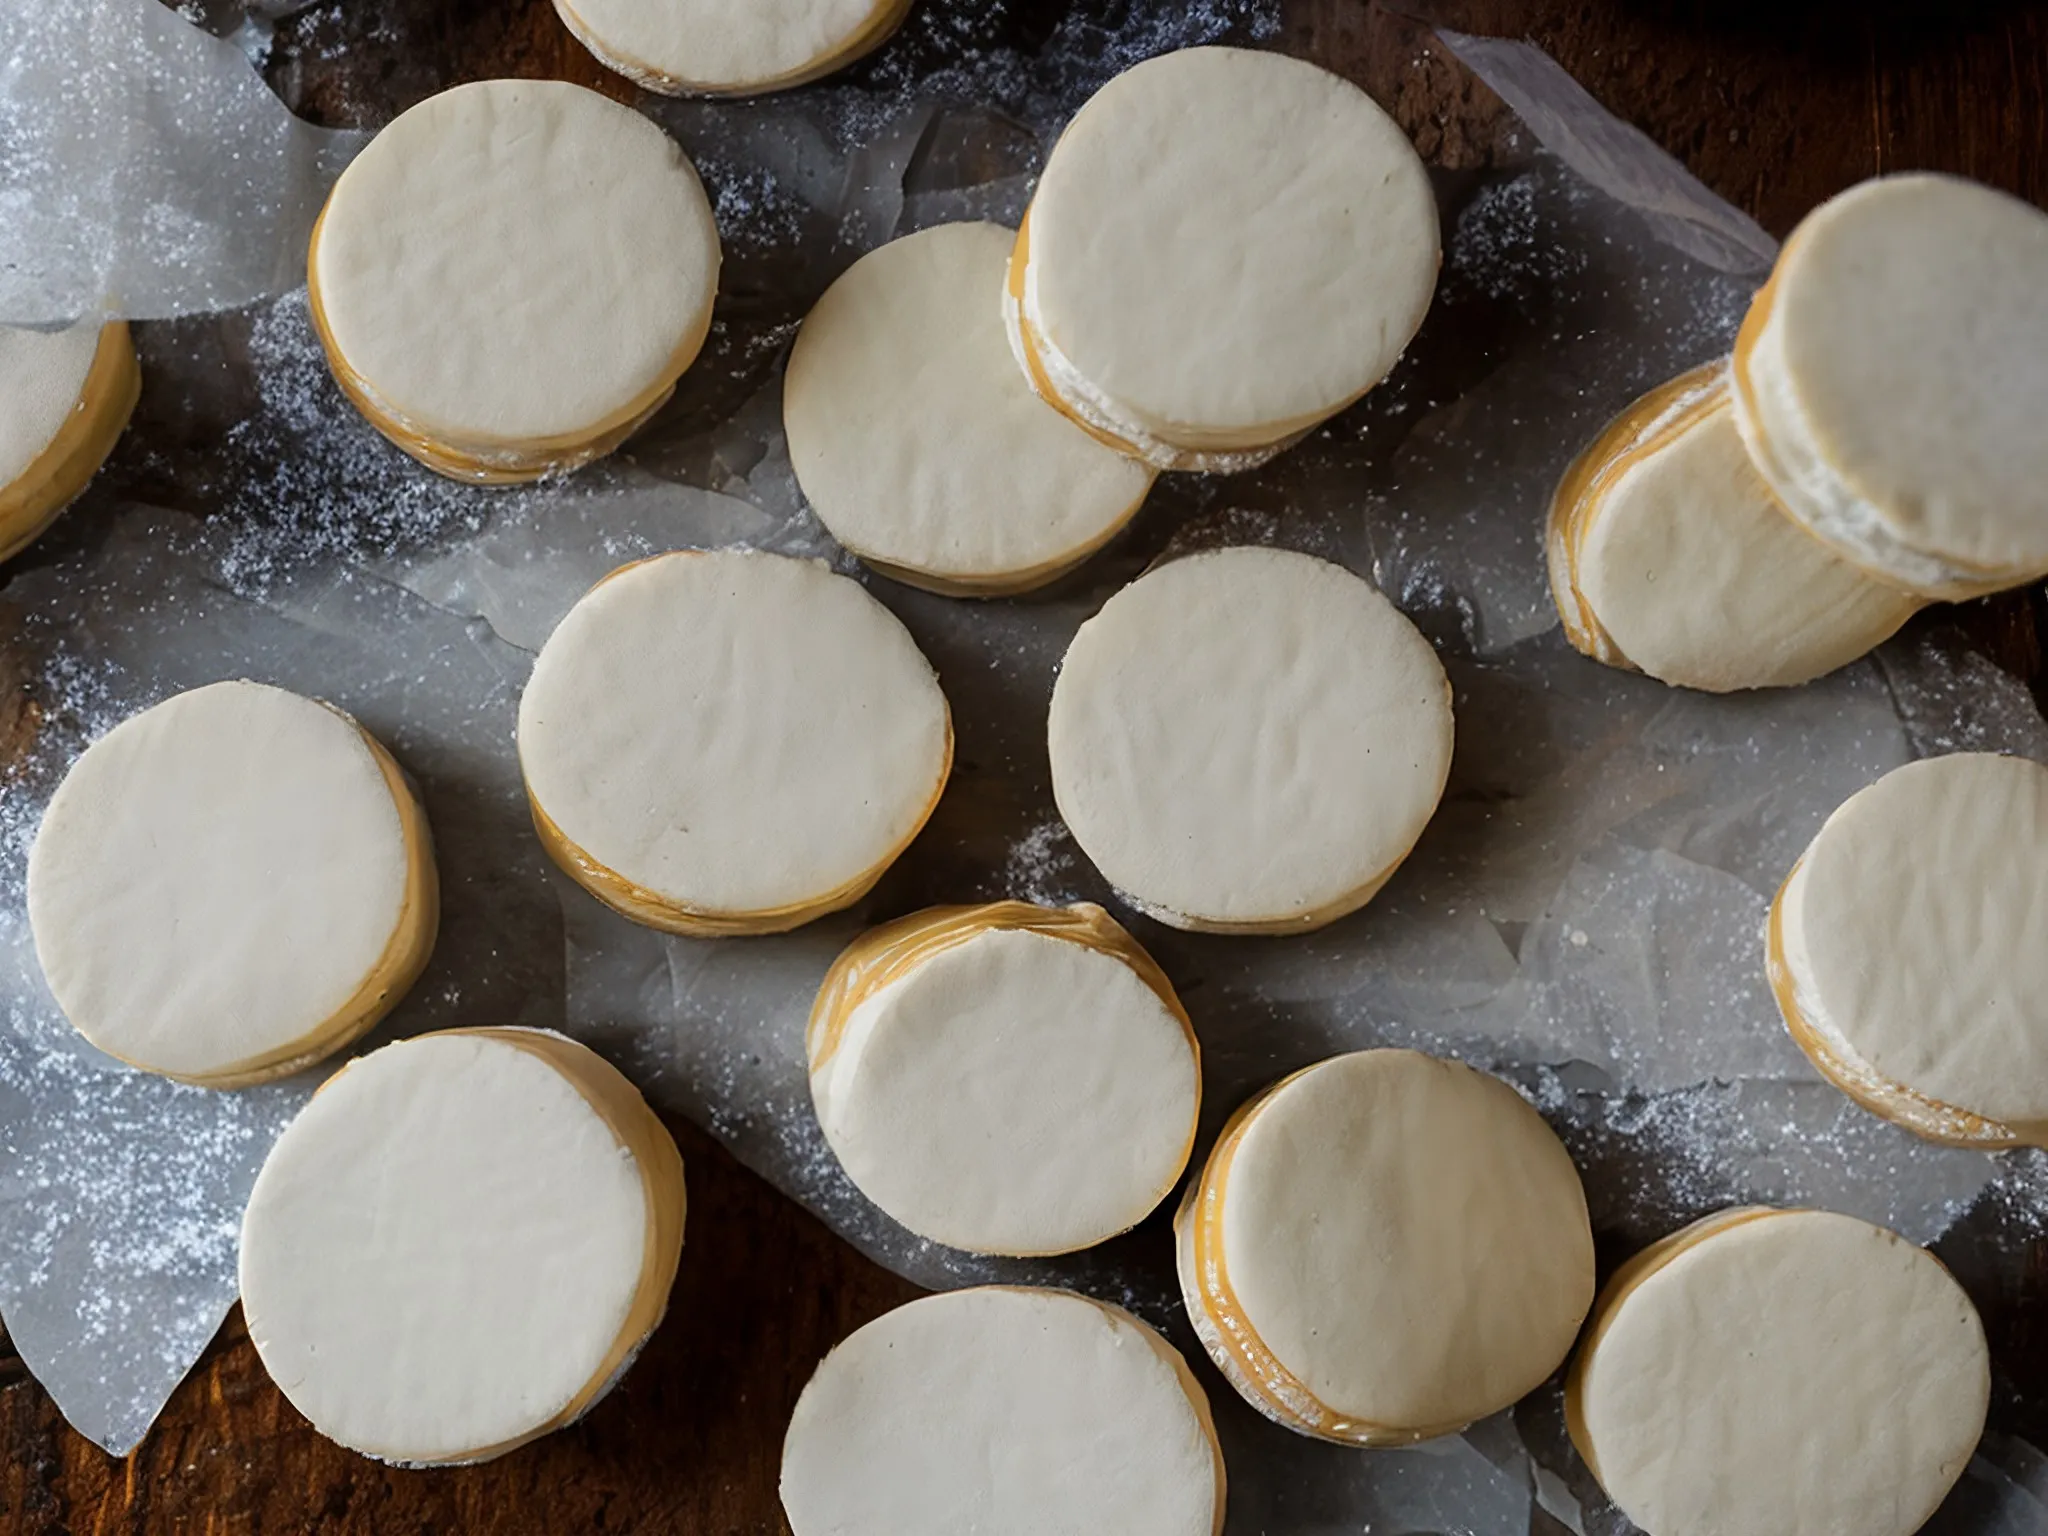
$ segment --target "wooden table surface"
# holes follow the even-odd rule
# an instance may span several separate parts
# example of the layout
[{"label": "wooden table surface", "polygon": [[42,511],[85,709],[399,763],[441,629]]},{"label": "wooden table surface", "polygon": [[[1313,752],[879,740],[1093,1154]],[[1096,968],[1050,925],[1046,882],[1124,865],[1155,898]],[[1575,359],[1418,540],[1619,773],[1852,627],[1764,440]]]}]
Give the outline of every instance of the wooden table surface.
[{"label": "wooden table surface", "polygon": [[[0,1531],[87,1532],[676,1532],[699,1536],[782,1531],[775,1476],[785,1418],[816,1361],[842,1335],[917,1291],[865,1261],[685,1122],[673,1121],[693,1185],[690,1240],[669,1317],[626,1382],[581,1424],[484,1467],[426,1472],[394,1471],[318,1439],[269,1385],[235,1314],[137,1454],[116,1460],[74,1434],[0,1340]],[[1428,23],[1539,41],[1603,102],[1681,157],[1703,180],[1781,235],[1820,198],[1873,173],[1909,168],[1955,170],[2048,206],[2048,14],[2035,7],[1952,0],[1797,3],[1793,0],[1703,0],[1695,6],[1616,0],[1285,0],[1284,47],[1355,78],[1396,113],[1432,161],[1483,165],[1496,151],[1505,120],[1501,104],[1431,42]],[[335,56],[329,40],[355,0],[327,0],[282,27],[271,73],[313,116],[373,124],[360,103],[381,102],[383,115],[448,84],[502,73],[566,77],[628,95],[561,30],[546,0],[384,0],[376,60]],[[2048,703],[2048,605],[2038,589],[1971,606],[1961,617],[1976,641]],[[2028,1304],[1992,1311],[1994,1346],[2005,1359],[2042,1362],[2048,1323],[2037,1289]],[[1030,21],[1106,0],[1012,0],[1007,9]],[[2016,1425],[2038,1441],[2048,1425]]]}]

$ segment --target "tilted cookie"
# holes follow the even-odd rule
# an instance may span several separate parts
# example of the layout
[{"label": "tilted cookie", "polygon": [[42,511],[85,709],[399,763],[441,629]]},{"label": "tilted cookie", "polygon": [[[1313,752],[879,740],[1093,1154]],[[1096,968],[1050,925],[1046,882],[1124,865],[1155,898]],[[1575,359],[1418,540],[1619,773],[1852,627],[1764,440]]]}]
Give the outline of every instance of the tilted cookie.
[{"label": "tilted cookie", "polygon": [[1432,296],[1439,263],[1438,218],[1428,174],[1400,128],[1363,92],[1334,74],[1277,53],[1205,46],[1156,57],[1120,74],[1086,103],[1054,145],[1012,252],[1005,306],[1017,359],[1040,394],[1106,441],[1160,469],[1229,472],[1262,462],[1369,391],[1389,372],[1420,325]]},{"label": "tilted cookie", "polygon": [[1609,424],[1570,466],[1551,503],[1546,544],[1551,586],[1569,640],[1580,651],[1612,666],[1641,671],[1672,685],[1718,692],[1801,684],[1857,659],[1891,636],[1922,604],[1847,563],[1789,519],[1752,465],[1734,424],[1725,361],[1688,372],[1645,395]]},{"label": "tilted cookie", "polygon": [[1844,557],[1903,590],[1931,599],[1962,599],[2048,575],[2048,435],[2040,432],[2040,402],[2048,396],[2048,215],[2013,197],[1957,178],[1914,173],[1864,182],[1823,204],[1798,225],[1744,320],[1733,361],[1736,421],[1758,468],[1792,516]]}]

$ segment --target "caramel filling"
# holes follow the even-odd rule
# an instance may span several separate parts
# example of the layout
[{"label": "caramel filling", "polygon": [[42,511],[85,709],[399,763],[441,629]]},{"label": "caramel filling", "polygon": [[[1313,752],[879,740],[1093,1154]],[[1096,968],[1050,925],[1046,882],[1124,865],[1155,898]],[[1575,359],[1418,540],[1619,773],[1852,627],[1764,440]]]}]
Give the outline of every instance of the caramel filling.
[{"label": "caramel filling", "polygon": [[14,482],[0,489],[0,561],[12,557],[33,542],[89,484],[125,429],[141,392],[140,369],[126,322],[113,322],[103,327],[77,403],[53,438]]}]

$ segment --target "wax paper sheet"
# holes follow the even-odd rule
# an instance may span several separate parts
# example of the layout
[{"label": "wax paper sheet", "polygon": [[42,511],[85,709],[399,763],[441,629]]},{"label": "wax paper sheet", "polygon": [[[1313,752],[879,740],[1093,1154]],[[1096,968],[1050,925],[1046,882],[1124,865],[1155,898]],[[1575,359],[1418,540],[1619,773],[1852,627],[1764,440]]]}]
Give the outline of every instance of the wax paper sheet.
[{"label": "wax paper sheet", "polygon": [[[11,0],[0,18],[0,324],[49,324],[87,317],[161,317],[224,309],[278,294],[302,283],[305,245],[325,190],[365,137],[315,128],[301,121],[264,85],[239,41],[215,37],[155,0]],[[240,42],[260,39],[266,12],[257,6]]]},{"label": "wax paper sheet", "polygon": [[[1447,261],[1436,307],[1405,363],[1363,405],[1260,472],[1231,479],[1166,477],[1129,535],[1042,595],[958,603],[864,576],[933,658],[956,711],[956,776],[929,829],[860,909],[781,938],[693,943],[633,927],[551,872],[526,828],[511,740],[518,691],[535,648],[587,584],[623,560],[675,545],[742,542],[853,566],[803,507],[779,433],[779,358],[796,319],[854,255],[896,234],[957,217],[1015,218],[1056,126],[1109,73],[1163,47],[1271,32],[1268,3],[1079,5],[1049,38],[989,41],[976,6],[935,1],[857,80],[759,104],[647,103],[704,168],[728,247],[726,289],[710,347],[670,408],[620,456],[564,483],[504,492],[459,487],[422,473],[357,421],[326,376],[300,292],[230,315],[141,328],[149,398],[116,464],[0,592],[0,656],[24,675],[30,707],[0,734],[35,738],[0,805],[0,1307],[25,1358],[78,1427],[115,1451],[136,1443],[231,1301],[239,1203],[269,1142],[318,1074],[242,1094],[209,1094],[134,1076],[79,1045],[40,989],[20,910],[20,868],[43,799],[83,743],[138,706],[218,676],[253,675],[334,699],[377,731],[422,784],[447,884],[444,934],[429,974],[377,1038],[460,1022],[546,1023],[589,1041],[873,1257],[929,1285],[1022,1278],[1074,1285],[1128,1304],[1199,1356],[1177,1307],[1164,1213],[1093,1253],[1034,1263],[976,1260],[917,1241],[871,1208],[838,1172],[811,1115],[800,1046],[810,995],[831,957],[863,924],[937,900],[1111,898],[1057,821],[1047,781],[1042,722],[1057,660],[1078,623],[1161,553],[1217,542],[1276,542],[1341,560],[1377,581],[1437,643],[1456,686],[1460,738],[1447,801],[1410,863],[1368,910],[1313,936],[1244,940],[1180,934],[1122,914],[1178,983],[1205,1044],[1204,1142],[1248,1091],[1328,1052],[1391,1042],[1455,1053],[1520,1083],[1572,1145],[1610,1256],[1733,1200],[1813,1201],[1882,1221],[1935,1246],[1984,1300],[2005,1295],[2048,1219],[2048,1162],[1935,1148],[1862,1113],[1819,1079],[1786,1038],[1761,978],[1760,927],[1770,891],[1830,808],[1911,755],[1983,746],[2048,756],[2048,731],[2027,695],[1930,615],[1874,658],[1801,690],[1728,700],[1672,691],[1571,654],[1550,611],[1538,537],[1547,490],[1578,443],[1639,390],[1726,348],[1770,243],[1530,49],[1451,37],[1537,130],[1500,169],[1439,175]],[[1255,1417],[1202,1362],[1231,1464],[1233,1532],[1622,1532],[1566,1444],[1554,1388],[1462,1436],[1411,1452],[1363,1454],[1297,1439]],[[1935,1528],[1954,1536],[2048,1533],[2048,1474],[2037,1451],[1994,1433]],[[1996,1428],[2039,1388],[2000,1379]]]}]

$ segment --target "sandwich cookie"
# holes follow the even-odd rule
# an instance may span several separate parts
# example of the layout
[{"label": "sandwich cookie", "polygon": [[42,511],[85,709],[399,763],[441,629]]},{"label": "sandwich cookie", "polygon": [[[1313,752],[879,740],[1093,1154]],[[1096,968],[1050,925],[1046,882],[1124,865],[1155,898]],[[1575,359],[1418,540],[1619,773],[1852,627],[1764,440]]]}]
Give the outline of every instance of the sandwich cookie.
[{"label": "sandwich cookie", "polygon": [[83,491],[120,437],[140,395],[140,373],[126,323],[97,327],[82,323],[54,333],[0,326],[0,561],[24,550]]},{"label": "sandwich cookie", "polygon": [[252,681],[222,682],[175,696],[125,721],[87,748],[60,783],[39,827],[27,864],[27,905],[36,951],[52,994],[74,1027],[96,1047],[139,1068],[215,1088],[239,1087],[294,1072],[348,1045],[388,1013],[424,969],[438,929],[438,885],[425,813],[403,772],[381,745],[340,709]]},{"label": "sandwich cookie", "polygon": [[1758,468],[1792,516],[1842,556],[1903,590],[1931,599],[1963,599],[2048,575],[2048,436],[2040,432],[2038,403],[2048,396],[2048,215],[2015,198],[1957,178],[1916,174],[1876,179],[1847,190],[1811,213],[1794,232],[1744,320],[1733,362],[1737,424]]},{"label": "sandwich cookie", "polygon": [[1119,1308],[1065,1291],[995,1287],[941,1293],[901,1306],[855,1332],[828,1355],[800,1396],[784,1444],[780,1496],[794,1536],[1029,1536],[1055,1532],[1114,1532],[1121,1536],[1221,1536],[1225,1509],[1225,1470],[1205,1396],[1178,1352],[1152,1329]]},{"label": "sandwich cookie", "polygon": [[1024,1256],[1065,1253],[1090,1246],[1134,1226],[1176,1183],[1191,1153],[1200,1101],[1199,1055],[1193,1029],[1170,983],[1151,957],[1099,907],[1084,903],[1062,909],[1002,901],[989,906],[932,908],[869,931],[843,952],[826,976],[805,1036],[812,1094],[825,1137],[854,1183],[887,1214],[921,1237],[969,1251]]},{"label": "sandwich cookie", "polygon": [[2048,1145],[2048,784],[2048,766],[2017,757],[1967,752],[1905,764],[1850,798],[1831,815],[1795,866],[1771,907],[1767,945],[1769,978],[1791,1035],[1821,1072],[1862,1106],[1931,1140],[1966,1146]]},{"label": "sandwich cookie", "polygon": [[1261,1413],[1295,1432],[1336,1443],[1371,1447],[1407,1444],[1450,1433],[1512,1404],[1546,1379],[1563,1360],[1594,1297],[1594,1250],[1583,1191],[1571,1158],[1537,1113],[1506,1083],[1469,1067],[1405,1050],[1378,1049],[1336,1057],[1285,1078],[1233,1115],[1176,1218],[1180,1282],[1194,1328],[1228,1380]]},{"label": "sandwich cookie", "polygon": [[1054,145],[1011,256],[1005,306],[1013,347],[1035,390],[1101,438],[1158,468],[1228,472],[1262,462],[1363,395],[1389,372],[1419,326],[1433,293],[1440,258],[1437,213],[1427,172],[1399,127],[1363,92],[1330,72],[1276,53],[1205,46],[1153,58],[1119,75],[1087,102]]},{"label": "sandwich cookie", "polygon": [[643,116],[587,89],[553,80],[491,80],[460,86],[414,106],[382,130],[337,181],[313,232],[307,272],[313,316],[338,383],[379,432],[431,469],[468,482],[509,483],[569,470],[613,450],[667,400],[707,333],[720,265],[719,240],[703,185],[676,143]]},{"label": "sandwich cookie", "polygon": [[1652,1536],[1908,1536],[1924,1524],[1965,1469],[1984,1426],[1990,1382],[1985,1334],[1970,1299],[1935,1257],[1883,1228],[1830,1212],[1753,1207],[1723,1211],[1668,1237],[1622,1267],[1604,1289],[1566,1387],[1567,1422],[1572,1440],[1600,1484],[1631,1521]]},{"label": "sandwich cookie", "polygon": [[909,844],[937,804],[952,762],[951,716],[934,672],[900,622],[857,584],[818,563],[742,549],[675,552],[622,567],[579,600],[541,649],[520,705],[517,747],[535,823],[544,846],[566,873],[623,915],[656,928],[699,937],[784,931],[857,901]]},{"label": "sandwich cookie", "polygon": [[561,21],[603,65],[649,89],[663,94],[745,96],[787,89],[828,75],[879,47],[897,28],[911,9],[911,0],[554,0]]},{"label": "sandwich cookie", "polygon": [[826,293],[801,326],[784,384],[784,420],[792,463],[807,500],[833,536],[872,567],[905,582],[949,595],[992,596],[1029,590],[1070,570],[1114,536],[1138,510],[1154,479],[1149,468],[1104,445],[1034,396],[1010,356],[997,305],[1012,235],[987,223],[962,223],[911,234],[861,258]]},{"label": "sandwich cookie", "polygon": [[1083,850],[1124,897],[1156,920],[1185,929],[1232,933],[1295,933],[1324,925],[1367,903],[1410,852],[1439,802],[1450,768],[1453,732],[1450,686],[1433,650],[1412,624],[1368,583],[1337,565],[1277,548],[1238,547],[1193,554],[1155,568],[1112,597],[1079,631],[1066,654],[1050,701],[1049,750],[1056,803]]},{"label": "sandwich cookie", "polygon": [[1752,465],[1736,429],[1724,361],[1693,370],[1647,394],[1610,423],[1570,466],[1551,503],[1546,541],[1551,586],[1568,638],[1577,650],[1609,665],[1643,672],[1669,684],[1717,692],[1801,684],[1856,659],[1895,633],[1921,602],[1843,560],[1789,519]]},{"label": "sandwich cookie", "polygon": [[242,1226],[239,1279],[249,1333],[272,1380],[321,1434],[365,1455],[404,1465],[486,1461],[580,1417],[620,1378],[665,1311],[682,1244],[685,1208],[682,1162],[671,1137],[629,1081],[587,1048],[546,1030],[487,1028],[444,1031],[393,1044],[350,1063],[318,1092],[280,1136],[257,1178]]}]

